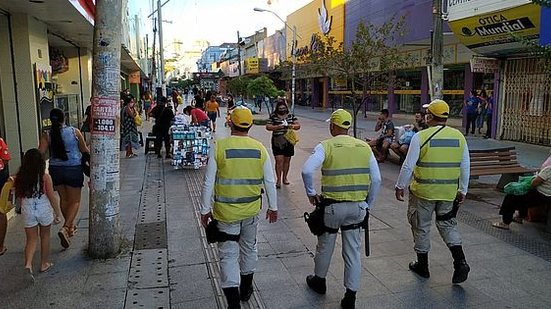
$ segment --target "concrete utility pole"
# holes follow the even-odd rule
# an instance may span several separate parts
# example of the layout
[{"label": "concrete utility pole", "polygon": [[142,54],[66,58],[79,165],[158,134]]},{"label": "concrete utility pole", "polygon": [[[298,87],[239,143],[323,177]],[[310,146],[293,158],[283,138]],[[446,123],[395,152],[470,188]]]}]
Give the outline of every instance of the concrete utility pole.
[{"label": "concrete utility pole", "polygon": [[164,55],[163,32],[163,26],[162,11],[162,7],[161,0],[158,0],[157,2],[158,18],[159,38],[159,42],[160,64],[160,73],[161,91],[163,96],[166,96],[166,87],[164,61]]},{"label": "concrete utility pole", "polygon": [[241,43],[240,35],[239,31],[237,31],[237,47],[238,53],[237,58],[238,56],[238,62],[239,76],[243,75],[242,74],[241,59],[240,45]]},{"label": "concrete utility pole", "polygon": [[91,133],[91,164],[89,210],[89,239],[88,252],[91,257],[98,258],[106,258],[115,256],[120,250],[121,233],[119,220],[120,176],[120,70],[122,11],[122,0],[97,0],[96,5],[96,11],[93,46],[92,95],[92,117],[93,121]]},{"label": "concrete utility pole", "polygon": [[431,53],[432,57],[431,62],[431,74],[430,78],[431,86],[431,101],[437,99],[443,99],[443,90],[444,70],[442,58],[443,48],[443,30],[442,7],[442,0],[433,0],[433,25]]}]

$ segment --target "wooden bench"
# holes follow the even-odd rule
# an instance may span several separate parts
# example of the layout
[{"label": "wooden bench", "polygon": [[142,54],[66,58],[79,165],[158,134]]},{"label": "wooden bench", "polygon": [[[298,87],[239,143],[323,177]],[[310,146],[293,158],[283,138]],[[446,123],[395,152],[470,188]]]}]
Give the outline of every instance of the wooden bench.
[{"label": "wooden bench", "polygon": [[498,175],[502,175],[497,185],[498,189],[502,190],[507,183],[517,181],[521,175],[528,175],[533,174],[538,170],[521,166],[517,159],[517,155],[515,147],[504,147],[506,148],[501,148],[477,150],[469,150],[471,160],[470,169],[471,178],[478,178],[479,176]]}]

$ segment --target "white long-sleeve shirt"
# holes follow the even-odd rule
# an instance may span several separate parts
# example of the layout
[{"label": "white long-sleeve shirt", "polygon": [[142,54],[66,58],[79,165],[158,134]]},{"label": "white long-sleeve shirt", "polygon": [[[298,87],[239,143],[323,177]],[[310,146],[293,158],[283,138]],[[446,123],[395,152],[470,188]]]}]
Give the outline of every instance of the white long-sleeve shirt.
[{"label": "white long-sleeve shirt", "polygon": [[[302,174],[303,181],[307,196],[314,196],[317,194],[314,186],[314,173],[320,169],[325,159],[325,153],[322,145],[320,142],[314,149],[313,153],[305,163],[303,167]],[[367,201],[368,208],[371,208],[375,200],[381,184],[382,180],[378,164],[373,153],[369,159],[370,165],[370,174],[371,184],[369,188],[369,193]]]},{"label": "white long-sleeve shirt", "polygon": [[[217,171],[217,163],[215,157],[216,152],[215,145],[209,150],[209,160],[207,166],[206,174],[201,197],[201,207],[200,211],[203,215],[211,212],[214,194],[214,189]],[[264,187],[267,195],[269,210],[277,211],[277,194],[275,185],[274,174],[271,161],[267,152],[264,150],[266,159],[263,168],[264,175],[263,180]],[[241,138],[238,135],[233,137]]]},{"label": "white long-sleeve shirt", "polygon": [[[415,134],[412,138],[409,146],[407,155],[403,164],[395,187],[399,189],[404,189],[409,186],[413,173],[415,167],[420,155],[420,145],[419,134]],[[466,143],[465,145],[460,166],[459,191],[464,194],[467,194],[470,175],[470,159],[468,147]]]}]

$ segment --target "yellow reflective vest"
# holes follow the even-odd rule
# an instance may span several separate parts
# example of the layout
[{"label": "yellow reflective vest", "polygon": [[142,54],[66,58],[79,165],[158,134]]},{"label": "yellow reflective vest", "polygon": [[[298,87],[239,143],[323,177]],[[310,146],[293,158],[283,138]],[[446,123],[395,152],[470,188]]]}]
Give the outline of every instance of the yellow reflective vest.
[{"label": "yellow reflective vest", "polygon": [[217,141],[215,158],[217,165],[217,170],[214,191],[214,200],[213,215],[214,219],[224,222],[232,222],[252,217],[258,214],[261,208],[261,190],[263,183],[264,176],[263,167],[267,156],[267,152],[264,146],[259,142],[249,137],[238,137],[232,136]]},{"label": "yellow reflective vest", "polygon": [[[461,163],[466,142],[463,134],[454,128],[445,127],[430,139],[420,151],[420,155],[413,172],[413,181],[410,187],[411,192],[416,196],[425,200],[452,201],[455,199],[459,187],[460,169]],[[420,145],[423,145],[431,135],[437,131],[440,127],[432,127],[418,132]]]},{"label": "yellow reflective vest", "polygon": [[338,135],[321,143],[324,149],[325,155],[325,159],[322,166],[322,175],[321,180],[323,197],[339,201],[365,201],[368,195],[371,182],[370,175],[370,160],[372,155],[372,151],[369,145],[365,142],[347,135]]}]

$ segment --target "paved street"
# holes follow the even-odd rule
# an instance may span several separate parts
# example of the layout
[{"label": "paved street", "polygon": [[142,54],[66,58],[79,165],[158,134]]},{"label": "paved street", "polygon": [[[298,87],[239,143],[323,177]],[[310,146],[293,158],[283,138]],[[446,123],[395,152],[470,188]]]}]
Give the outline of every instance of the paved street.
[{"label": "paved street", "polygon": [[[220,289],[216,249],[205,242],[203,230],[199,226],[197,211],[204,170],[176,170],[166,161],[159,160],[153,155],[146,156],[140,151],[140,157],[121,160],[121,220],[124,236],[123,253],[117,258],[104,261],[90,260],[86,255],[88,209],[85,196],[80,214],[79,231],[70,249],[62,251],[54,228],[52,235],[51,259],[56,264],[50,272],[37,275],[37,283],[31,284],[23,280],[23,258],[24,236],[21,215],[10,221],[7,239],[8,252],[0,258],[0,297],[4,308],[139,308],[224,308],[225,302]],[[471,194],[459,216],[465,251],[471,270],[469,280],[457,287],[451,284],[452,260],[449,252],[434,228],[430,259],[431,279],[420,279],[408,270],[408,264],[414,257],[411,233],[406,218],[406,204],[394,200],[394,186],[400,167],[393,163],[383,163],[381,167],[384,184],[371,213],[371,256],[362,258],[362,286],[358,294],[357,308],[551,308],[551,237],[543,233],[543,224],[513,225],[512,231],[493,230],[489,223],[499,218],[496,206],[501,202],[502,194],[492,189],[491,183],[497,180],[490,177],[475,182]],[[280,221],[270,225],[262,218],[258,234],[259,261],[254,283],[255,292],[249,304],[251,308],[337,308],[344,292],[342,284],[343,264],[338,240],[329,274],[327,295],[320,296],[306,288],[305,277],[312,272],[316,240],[303,221],[302,214],[311,209],[305,196],[300,174],[301,166],[317,143],[329,136],[324,113],[318,112],[304,117],[306,110],[297,110],[302,126],[290,176],[291,184],[278,191]],[[537,166],[537,160],[546,156],[548,149],[519,144],[530,159],[532,165]],[[251,134],[269,148],[269,133],[262,127],[254,126]],[[229,134],[220,120],[217,138]],[[362,126],[371,129],[372,123],[363,121]],[[473,139],[468,143],[482,143]]]}]

